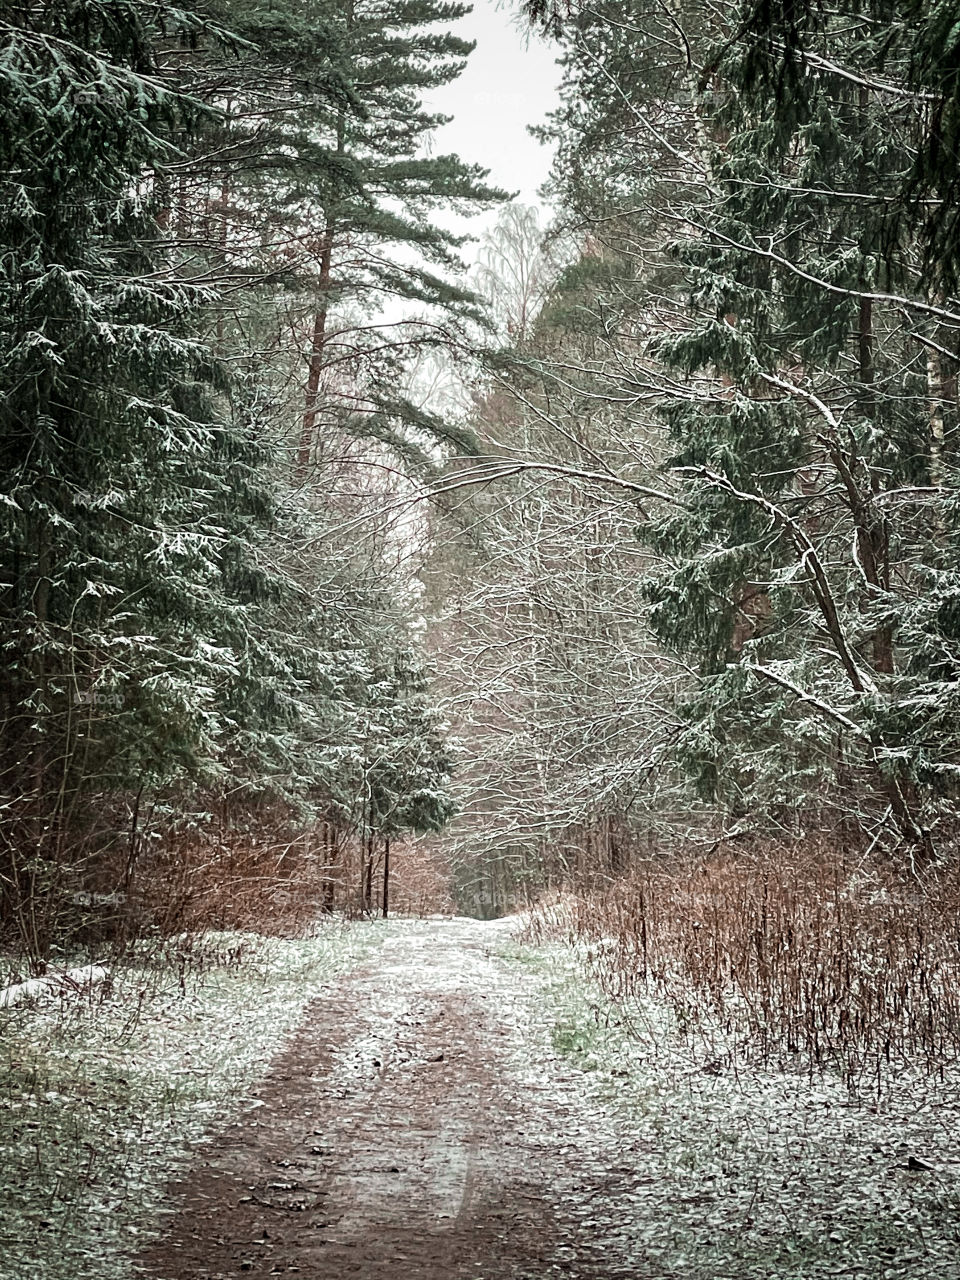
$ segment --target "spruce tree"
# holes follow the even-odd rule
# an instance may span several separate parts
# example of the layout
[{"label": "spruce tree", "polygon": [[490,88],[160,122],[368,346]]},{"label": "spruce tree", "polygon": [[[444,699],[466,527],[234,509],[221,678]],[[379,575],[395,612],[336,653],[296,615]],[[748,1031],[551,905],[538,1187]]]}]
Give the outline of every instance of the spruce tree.
[{"label": "spruce tree", "polygon": [[[924,231],[901,200],[923,169],[930,128],[909,84],[923,16],[891,26],[873,10],[850,4],[841,17],[805,11],[794,29],[787,14],[759,41],[748,34],[720,51],[708,70],[721,78],[714,98],[716,198],[692,217],[699,235],[677,247],[702,319],[689,333],[660,341],[658,353],[686,376],[719,373],[707,400],[685,397],[664,409],[677,449],[672,464],[692,476],[685,514],[657,533],[654,541],[677,565],[659,581],[655,621],[664,640],[699,652],[704,680],[691,712],[705,727],[699,739],[704,780],[742,797],[754,791],[789,807],[789,796],[829,796],[831,780],[878,798],[910,844],[932,851],[937,793],[950,794],[957,731],[948,655],[957,642],[942,598],[952,595],[949,547],[954,537],[951,442],[955,408],[947,286],[952,274],[939,216]],[[928,716],[935,704],[937,732],[931,736]],[[938,652],[936,676],[924,654]]]},{"label": "spruce tree", "polygon": [[197,828],[229,792],[231,822],[271,805],[303,823],[352,801],[350,763],[336,756],[337,733],[355,738],[374,701],[404,732],[432,762],[394,785],[394,827],[441,820],[442,800],[429,812],[423,788],[441,788],[448,765],[428,711],[415,711],[409,681],[379,681],[377,663],[417,669],[387,604],[363,605],[363,589],[351,567],[324,566],[328,590],[304,581],[296,563],[296,544],[317,532],[282,509],[260,430],[256,392],[243,378],[229,378],[202,338],[221,301],[208,287],[189,282],[193,269],[171,237],[166,170],[212,127],[202,105],[164,82],[163,61],[172,38],[226,39],[185,12],[163,23],[140,4],[62,2],[8,12],[0,70],[3,274],[0,278],[2,521],[0,640],[3,655],[2,918],[32,953],[43,953],[60,927],[59,903],[81,889],[126,889],[146,848],[138,824],[149,809],[155,836]]},{"label": "spruce tree", "polygon": [[[564,42],[567,98],[552,130],[560,143],[557,190],[625,264],[614,295],[636,299],[648,337],[625,332],[619,361],[600,373],[610,395],[642,396],[657,409],[666,433],[669,502],[645,510],[637,532],[660,563],[648,588],[659,643],[695,664],[675,753],[692,772],[701,791],[751,822],[797,827],[841,818],[843,832],[870,841],[897,838],[929,855],[949,824],[956,783],[955,634],[952,567],[956,525],[954,442],[957,408],[955,221],[948,147],[956,116],[953,40],[946,5],[868,6],[853,1],[835,8],[744,4],[726,15],[694,2],[654,13],[649,6],[528,5]],[[638,74],[652,42],[678,55]],[[602,316],[622,315],[598,292],[593,305]]]},{"label": "spruce tree", "polygon": [[217,730],[213,691],[222,676],[214,639],[228,607],[221,589],[220,552],[229,533],[220,520],[238,490],[229,477],[247,467],[246,447],[219,424],[210,404],[222,380],[190,329],[205,295],[169,276],[151,250],[152,218],[137,189],[144,170],[172,154],[170,138],[189,127],[194,107],[161,85],[154,57],[155,36],[140,5],[61,2],[8,10],[3,32],[0,239],[4,247],[0,325],[3,591],[0,631],[3,655],[4,915],[16,917],[31,949],[42,947],[39,903],[108,839],[110,823],[91,834],[91,792],[133,791],[205,766]]}]

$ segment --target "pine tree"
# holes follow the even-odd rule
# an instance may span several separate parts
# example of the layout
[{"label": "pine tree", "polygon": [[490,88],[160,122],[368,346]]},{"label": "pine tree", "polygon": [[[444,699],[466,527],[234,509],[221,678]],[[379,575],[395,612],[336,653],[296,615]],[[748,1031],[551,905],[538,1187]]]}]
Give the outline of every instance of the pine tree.
[{"label": "pine tree", "polygon": [[[473,46],[454,35],[433,30],[438,23],[454,22],[468,11],[465,5],[438,0],[330,0],[326,12],[335,37],[335,64],[354,95],[354,103],[338,105],[326,127],[326,178],[311,190],[308,199],[322,210],[317,269],[307,350],[308,373],[298,452],[298,471],[305,474],[315,439],[323,369],[343,358],[329,351],[331,309],[354,306],[365,319],[355,333],[347,322],[337,344],[350,346],[365,409],[349,412],[354,429],[380,437],[406,453],[410,442],[394,424],[406,418],[443,436],[444,425],[413,412],[397,392],[405,363],[425,346],[449,339],[442,326],[450,321],[481,320],[473,293],[453,279],[463,268],[456,251],[461,239],[437,223],[434,215],[442,209],[473,210],[505,196],[484,184],[485,172],[451,155],[426,155],[428,137],[444,119],[424,109],[422,95],[458,77]],[[404,303],[408,324],[380,331],[376,318],[385,305]]]}]

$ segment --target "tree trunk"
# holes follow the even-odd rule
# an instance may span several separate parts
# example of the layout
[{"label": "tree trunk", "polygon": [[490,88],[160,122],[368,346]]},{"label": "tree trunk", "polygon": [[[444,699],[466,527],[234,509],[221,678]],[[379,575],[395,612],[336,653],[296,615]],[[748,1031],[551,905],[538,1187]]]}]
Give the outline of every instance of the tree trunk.
[{"label": "tree trunk", "polygon": [[382,905],[382,915],[384,919],[388,918],[389,900],[390,853],[390,840],[386,837],[384,847],[383,880]]},{"label": "tree trunk", "polygon": [[943,482],[943,451],[945,435],[944,399],[942,363],[939,351],[931,346],[927,348],[927,383],[929,407],[929,472],[931,485],[939,488]]},{"label": "tree trunk", "polygon": [[338,859],[338,845],[333,833],[331,824],[327,820],[322,824],[323,840],[324,874],[321,911],[325,914],[332,914],[335,907],[335,871]]},{"label": "tree trunk", "polygon": [[[229,244],[229,232],[228,209],[230,198],[230,188],[228,179],[225,174],[221,182],[220,194],[218,202],[220,218],[219,223],[218,245],[220,253],[220,260],[221,270],[226,274],[227,255]],[[225,320],[223,302],[217,308],[216,327],[216,342],[217,350],[222,352],[224,347],[225,331]]]},{"label": "tree trunk", "polygon": [[296,469],[297,481],[303,481],[307,476],[314,444],[316,421],[319,403],[319,392],[326,338],[326,329],[332,248],[333,227],[328,224],[324,236],[324,244],[321,256],[321,267],[318,285],[318,298],[311,343],[307,382]]},{"label": "tree trunk", "polygon": [[362,908],[368,914],[372,914],[373,898],[373,887],[374,838],[371,833],[366,839],[361,855],[361,886]]}]

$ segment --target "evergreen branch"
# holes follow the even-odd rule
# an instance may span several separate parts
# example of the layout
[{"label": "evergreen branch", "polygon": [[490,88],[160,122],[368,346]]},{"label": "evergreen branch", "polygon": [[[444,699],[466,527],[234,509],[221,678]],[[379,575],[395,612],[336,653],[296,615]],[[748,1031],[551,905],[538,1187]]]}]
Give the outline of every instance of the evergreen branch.
[{"label": "evergreen branch", "polygon": [[677,468],[677,472],[698,477],[745,503],[752,504],[765,512],[774,523],[785,529],[800,555],[800,564],[809,568],[815,597],[837,654],[854,690],[860,695],[875,691],[875,686],[869,675],[861,669],[843,629],[838,608],[824,567],[815,546],[803,528],[781,508],[762,495],[740,490],[726,477],[704,466]]},{"label": "evergreen branch", "polygon": [[820,698],[799,686],[780,673],[766,666],[750,662],[744,662],[739,664],[731,664],[763,677],[794,695],[800,700],[822,711],[825,715],[839,723],[850,732],[860,737],[866,737],[863,729],[842,712],[831,706]]},{"label": "evergreen branch", "polygon": [[770,248],[764,249],[757,245],[750,245],[723,234],[718,229],[699,222],[689,215],[675,215],[664,211],[661,216],[674,221],[683,222],[692,227],[709,239],[715,240],[728,247],[776,264],[806,282],[835,295],[855,299],[888,304],[934,317],[945,323],[960,325],[960,312],[954,311],[902,295],[840,286],[808,272]]}]

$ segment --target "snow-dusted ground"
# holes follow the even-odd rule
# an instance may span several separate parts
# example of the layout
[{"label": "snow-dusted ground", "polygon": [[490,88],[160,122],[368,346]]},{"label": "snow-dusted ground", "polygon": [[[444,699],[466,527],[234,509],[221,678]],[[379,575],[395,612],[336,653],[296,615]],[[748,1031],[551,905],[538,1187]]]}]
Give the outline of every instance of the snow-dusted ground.
[{"label": "snow-dusted ground", "polygon": [[375,962],[355,971],[317,1003],[258,1091],[264,1106],[253,1119],[230,1126],[171,1195],[172,1213],[160,1240],[138,1259],[150,1280],[295,1274],[328,1280],[354,1274],[364,1280],[531,1280],[557,1275],[624,1280],[633,1275],[622,1237],[607,1225],[623,1221],[627,1177],[644,1157],[601,1100],[583,1096],[583,1075],[539,1030],[541,983],[498,953],[510,927],[452,920],[389,925]]},{"label": "snow-dusted ground", "polygon": [[605,1147],[611,1122],[630,1146],[647,1154],[629,1175],[626,1201],[600,1207],[605,1230],[614,1233],[637,1275],[673,1280],[720,1280],[762,1277],[777,1280],[818,1280],[840,1276],[863,1280],[954,1279],[960,1276],[960,1070],[936,1080],[906,1071],[887,1077],[879,1099],[865,1080],[863,1097],[854,1095],[836,1078],[777,1072],[719,1069],[708,1054],[695,1058],[663,1009],[652,1002],[616,1007],[591,987],[572,950],[555,946],[539,951],[517,949],[515,959],[532,967],[542,994],[534,1012],[538,1036],[568,1054],[584,1071],[585,1096],[603,1108],[606,1123],[596,1146]]},{"label": "snow-dusted ground", "polygon": [[[171,1276],[221,1275],[269,1273],[284,1250],[319,1280],[353,1257],[357,1275],[580,1277],[655,1277],[660,1280],[960,1279],[960,1073],[935,1082],[905,1074],[889,1082],[880,1100],[854,1097],[836,1080],[751,1070],[734,1074],[695,1058],[656,1005],[610,1008],[591,988],[573,951],[519,946],[510,922],[435,921],[337,927],[305,942],[261,941],[239,962],[188,974],[182,990],[173,967],[158,987],[146,969],[125,974],[120,998],[59,1013],[52,1007],[3,1011],[0,1068],[0,1278],[8,1280],[122,1280],[139,1245],[165,1223],[149,1274],[158,1275],[156,1259],[181,1258]],[[163,1181],[190,1161],[207,1181],[186,1182],[185,1202],[162,1203]],[[250,1223],[231,1237],[229,1224],[258,1216],[270,1224],[263,1248],[246,1259]],[[198,1195],[223,1253],[205,1266]],[[250,940],[221,938],[224,952]]]},{"label": "snow-dusted ground", "polygon": [[131,965],[118,971],[112,994],[0,1010],[0,1280],[110,1280],[131,1274],[126,1254],[159,1209],[165,1184],[209,1133],[252,1102],[247,1095],[311,1002],[338,973],[370,954],[380,935],[368,929],[331,922],[309,940],[282,940],[223,934],[208,937],[199,954],[169,948],[165,965]]}]

